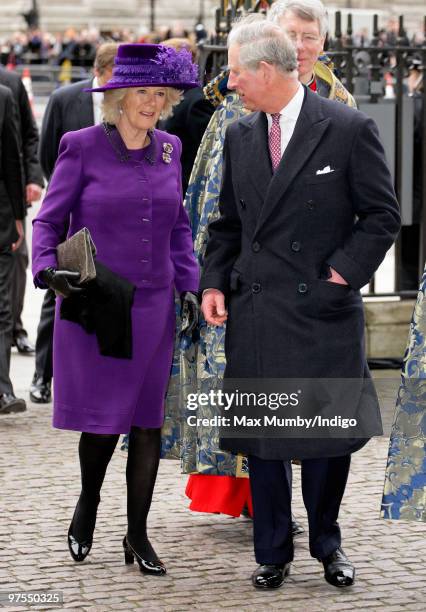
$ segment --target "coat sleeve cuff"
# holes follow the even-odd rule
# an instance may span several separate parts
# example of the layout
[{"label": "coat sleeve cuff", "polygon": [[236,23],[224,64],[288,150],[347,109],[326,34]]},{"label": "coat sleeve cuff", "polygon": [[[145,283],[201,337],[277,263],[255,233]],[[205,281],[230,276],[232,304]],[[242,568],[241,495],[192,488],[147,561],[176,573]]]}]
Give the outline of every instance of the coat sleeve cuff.
[{"label": "coat sleeve cuff", "polygon": [[370,278],[357,262],[352,259],[341,249],[337,249],[327,260],[327,264],[335,270],[344,278],[351,288],[357,290],[368,284]]},{"label": "coat sleeve cuff", "polygon": [[215,274],[207,274],[202,276],[200,283],[199,292],[201,293],[205,290],[211,288],[217,289],[226,294],[229,289],[229,279],[223,276]]},{"label": "coat sleeve cuff", "polygon": [[189,278],[185,279],[175,280],[175,287],[178,293],[180,294],[187,291],[195,293],[198,293],[199,289],[199,283],[198,279],[194,278]]},{"label": "coat sleeve cuff", "polygon": [[47,289],[49,287],[41,280],[40,273],[37,273],[33,278],[34,286],[37,288],[43,289]]},{"label": "coat sleeve cuff", "polygon": [[33,266],[32,272],[33,274],[33,281],[35,288],[46,289],[49,287],[42,281],[41,274],[47,267],[56,268],[57,266],[56,261],[49,263],[44,263],[37,266]]}]

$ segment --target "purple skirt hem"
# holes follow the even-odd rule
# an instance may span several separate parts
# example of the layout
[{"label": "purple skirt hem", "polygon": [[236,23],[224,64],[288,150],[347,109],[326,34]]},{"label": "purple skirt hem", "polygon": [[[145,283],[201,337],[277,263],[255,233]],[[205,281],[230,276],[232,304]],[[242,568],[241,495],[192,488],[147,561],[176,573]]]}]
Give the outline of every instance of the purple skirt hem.
[{"label": "purple skirt hem", "polygon": [[102,424],[91,421],[88,413],[81,413],[80,418],[76,415],[75,410],[56,405],[56,409],[52,421],[52,426],[57,429],[77,431],[91,433],[118,434],[125,434],[129,433],[131,426],[134,425],[148,429],[155,428],[161,428],[164,421],[163,417],[150,420],[145,418],[143,423],[139,424],[129,417],[128,413],[123,412],[123,419],[121,419],[109,424]]}]

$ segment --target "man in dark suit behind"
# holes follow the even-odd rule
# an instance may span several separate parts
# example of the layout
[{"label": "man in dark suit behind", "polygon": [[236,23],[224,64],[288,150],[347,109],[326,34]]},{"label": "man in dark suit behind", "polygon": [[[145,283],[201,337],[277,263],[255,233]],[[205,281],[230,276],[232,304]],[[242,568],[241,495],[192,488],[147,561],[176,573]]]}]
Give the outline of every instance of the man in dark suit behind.
[{"label": "man in dark suit behind", "polygon": [[11,292],[10,288],[13,270],[13,254],[19,248],[24,236],[23,226],[24,208],[23,180],[20,153],[19,123],[15,104],[10,89],[0,85],[0,414],[7,414],[15,412],[23,412],[26,408],[25,401],[15,397],[9,374],[11,345],[12,345],[12,313]]},{"label": "man in dark suit behind", "polygon": [[[182,143],[181,166],[182,164],[182,182],[183,198],[185,195],[197,152],[203,136],[211,117],[215,110],[212,104],[205,98],[202,87],[196,87],[184,92],[183,99],[178,105],[174,107],[172,115],[166,119],[159,122],[158,127],[160,129],[166,131],[179,137]],[[173,38],[164,41],[162,44],[174,48],[179,51],[183,49],[190,51],[192,53],[193,61],[196,62],[196,50],[192,45],[190,40],[186,38]]]},{"label": "man in dark suit behind", "polygon": [[[45,178],[49,181],[55,165],[58,153],[60,140],[65,133],[78,130],[101,122],[101,106],[103,98],[103,93],[87,93],[83,89],[95,87],[103,84],[111,78],[118,43],[104,43],[97,50],[94,67],[95,78],[79,82],[56,90],[50,97],[43,119],[39,153],[41,164]],[[55,305],[55,293],[49,289],[45,295],[42,306],[40,320],[37,331],[35,371],[30,389],[30,399],[37,403],[48,403],[51,399],[52,357],[53,329]]]},{"label": "man in dark suit behind", "polygon": [[[397,235],[400,219],[392,183],[375,123],[360,112],[317,95],[298,82],[296,53],[291,42],[278,26],[252,18],[241,22],[232,30],[228,40],[230,75],[228,86],[237,91],[248,110],[257,111],[232,124],[227,130],[224,147],[224,171],[220,202],[220,218],[211,224],[201,283],[204,316],[210,325],[221,325],[227,319],[225,379],[309,379],[324,385],[327,379],[353,380],[352,388],[372,387],[364,350],[364,319],[360,288],[368,283]],[[350,454],[364,445],[370,436],[327,438],[317,430],[313,439],[295,429],[297,437],[246,436],[222,437],[221,448],[248,455],[254,514],[254,549],[258,566],[251,579],[256,588],[275,588],[281,585],[293,559],[290,458],[301,458],[303,500],[308,514],[310,554],[323,563],[325,580],[334,586],[345,587],[354,583],[355,570],[341,548],[341,535],[337,520],[349,470]],[[356,415],[365,415],[371,407],[381,421],[374,389],[371,395],[355,395]],[[333,410],[344,410],[353,397],[346,395],[344,401],[333,405]],[[317,400],[308,403],[315,417],[321,408]]]},{"label": "man in dark suit behind", "polygon": [[[15,101],[18,113],[18,120],[19,136],[21,147],[21,157],[23,165],[24,196],[24,204],[30,205],[40,199],[44,182],[37,154],[39,142],[38,131],[26,90],[21,78],[17,73],[9,71],[0,65],[0,83],[11,90]],[[20,353],[25,354],[30,354],[34,352],[34,347],[29,341],[21,319],[24,301],[26,285],[26,272],[28,265],[28,251],[25,237],[19,248],[14,252],[13,257],[14,262],[11,287],[12,294],[13,328],[13,341]]]}]

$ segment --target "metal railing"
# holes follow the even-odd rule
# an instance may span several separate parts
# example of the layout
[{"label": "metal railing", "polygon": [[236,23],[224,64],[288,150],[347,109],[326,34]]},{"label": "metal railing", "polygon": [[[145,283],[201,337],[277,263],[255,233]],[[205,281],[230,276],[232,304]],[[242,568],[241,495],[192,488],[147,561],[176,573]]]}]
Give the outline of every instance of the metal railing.
[{"label": "metal railing", "polygon": [[18,64],[15,69],[18,74],[22,75],[25,70],[29,70],[31,76],[33,93],[37,96],[49,96],[55,89],[64,84],[86,79],[90,78],[93,74],[85,68],[81,67],[67,67],[45,64]]}]

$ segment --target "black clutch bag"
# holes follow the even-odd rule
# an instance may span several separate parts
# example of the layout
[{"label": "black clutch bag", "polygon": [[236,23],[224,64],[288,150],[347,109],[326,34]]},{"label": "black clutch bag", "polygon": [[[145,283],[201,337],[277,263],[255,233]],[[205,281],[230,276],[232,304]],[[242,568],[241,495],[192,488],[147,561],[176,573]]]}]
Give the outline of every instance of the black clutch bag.
[{"label": "black clutch bag", "polygon": [[58,270],[68,270],[80,273],[79,284],[92,280],[96,277],[96,272],[94,260],[96,253],[96,248],[88,229],[84,227],[64,242],[58,245],[57,250]]}]

